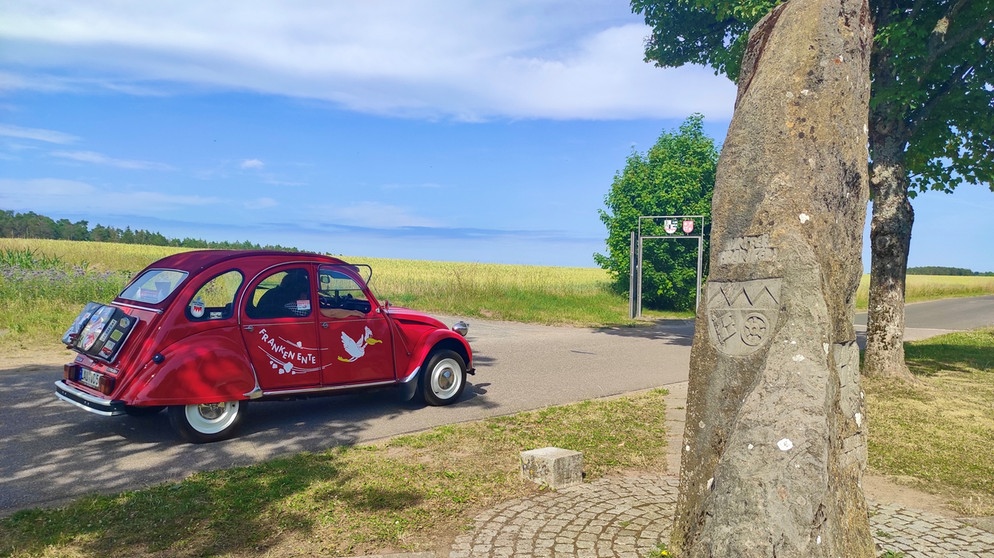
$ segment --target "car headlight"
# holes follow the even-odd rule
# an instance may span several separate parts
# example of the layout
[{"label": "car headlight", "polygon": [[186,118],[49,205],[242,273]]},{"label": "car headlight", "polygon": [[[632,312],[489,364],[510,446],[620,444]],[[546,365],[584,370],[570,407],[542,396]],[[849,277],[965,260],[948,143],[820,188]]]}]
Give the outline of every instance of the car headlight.
[{"label": "car headlight", "polygon": [[455,332],[459,334],[464,337],[467,335],[469,326],[466,322],[462,321],[458,321],[450,328]]}]

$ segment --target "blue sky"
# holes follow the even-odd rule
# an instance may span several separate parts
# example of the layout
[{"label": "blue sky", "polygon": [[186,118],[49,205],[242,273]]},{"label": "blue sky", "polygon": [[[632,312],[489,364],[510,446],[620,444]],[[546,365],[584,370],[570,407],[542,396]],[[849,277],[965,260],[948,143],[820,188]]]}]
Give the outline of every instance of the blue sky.
[{"label": "blue sky", "polygon": [[[603,252],[606,232],[597,215],[613,177],[633,150],[644,151],[693,112],[705,114],[707,131],[721,143],[731,114],[735,88],[705,68],[660,69],[643,62],[642,43],[649,31],[624,1],[561,0],[334,2],[303,0],[276,2],[218,1],[34,0],[0,5],[0,209],[162,232],[168,236],[280,244],[344,255],[593,267],[592,253]],[[985,188],[965,187],[952,196],[930,193],[918,197],[910,265],[943,265],[994,271],[992,251],[994,195]]]}]

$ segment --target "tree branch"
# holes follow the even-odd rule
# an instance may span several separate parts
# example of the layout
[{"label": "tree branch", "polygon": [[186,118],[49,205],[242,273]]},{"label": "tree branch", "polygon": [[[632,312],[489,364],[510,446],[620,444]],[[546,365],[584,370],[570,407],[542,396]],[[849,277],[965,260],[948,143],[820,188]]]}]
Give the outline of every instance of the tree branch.
[{"label": "tree branch", "polygon": [[956,86],[964,82],[966,77],[974,71],[975,67],[969,63],[964,63],[955,69],[951,74],[947,80],[942,83],[928,95],[928,100],[920,107],[910,112],[907,123],[909,131],[909,136],[914,134],[914,132],[930,115],[938,103]]},{"label": "tree branch", "polygon": [[921,76],[924,76],[931,72],[933,66],[938,58],[968,41],[975,39],[978,32],[988,25],[989,21],[981,19],[972,25],[960,30],[955,36],[949,37],[946,31],[950,23],[969,0],[959,0],[949,7],[944,16],[939,21],[945,20],[946,28],[940,32],[934,29],[930,35],[925,60],[922,66]]}]

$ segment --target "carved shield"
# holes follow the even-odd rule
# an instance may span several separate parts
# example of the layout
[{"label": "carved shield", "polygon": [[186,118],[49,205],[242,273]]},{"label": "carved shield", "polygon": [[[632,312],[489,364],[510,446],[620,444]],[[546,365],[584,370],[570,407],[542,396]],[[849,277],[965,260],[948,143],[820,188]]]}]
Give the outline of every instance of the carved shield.
[{"label": "carved shield", "polygon": [[780,296],[781,278],[735,282],[709,282],[707,286],[709,339],[712,346],[720,352],[729,356],[747,356],[767,344],[773,333],[777,324],[780,312]]}]

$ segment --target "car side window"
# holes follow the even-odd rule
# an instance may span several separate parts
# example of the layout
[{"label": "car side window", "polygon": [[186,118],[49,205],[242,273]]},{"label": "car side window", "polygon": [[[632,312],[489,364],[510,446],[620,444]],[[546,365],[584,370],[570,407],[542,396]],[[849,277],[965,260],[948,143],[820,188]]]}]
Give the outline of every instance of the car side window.
[{"label": "car side window", "polygon": [[341,271],[322,267],[319,273],[319,295],[320,311],[323,317],[334,318],[363,317],[371,311],[371,303],[363,290],[361,285],[348,275]]},{"label": "car side window", "polygon": [[193,321],[229,319],[233,314],[234,302],[243,281],[243,274],[236,270],[230,270],[214,277],[201,286],[188,303],[186,309],[187,318]]},{"label": "car side window", "polygon": [[255,288],[249,298],[246,309],[247,315],[252,318],[305,317],[311,315],[311,288],[308,273],[305,268],[293,268],[275,272],[263,279]]}]

